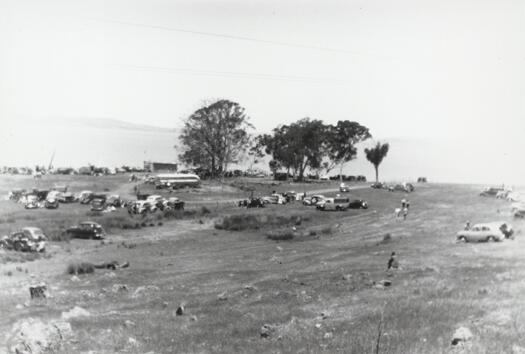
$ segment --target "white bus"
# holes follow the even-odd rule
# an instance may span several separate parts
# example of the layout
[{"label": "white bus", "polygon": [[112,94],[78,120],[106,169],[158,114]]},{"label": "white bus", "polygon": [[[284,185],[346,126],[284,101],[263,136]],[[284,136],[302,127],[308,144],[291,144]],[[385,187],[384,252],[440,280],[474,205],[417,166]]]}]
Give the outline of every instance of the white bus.
[{"label": "white bus", "polygon": [[161,188],[165,187],[169,188],[173,187],[194,186],[198,186],[200,183],[200,177],[194,174],[170,173],[165,174],[157,174],[155,183],[158,188]]}]

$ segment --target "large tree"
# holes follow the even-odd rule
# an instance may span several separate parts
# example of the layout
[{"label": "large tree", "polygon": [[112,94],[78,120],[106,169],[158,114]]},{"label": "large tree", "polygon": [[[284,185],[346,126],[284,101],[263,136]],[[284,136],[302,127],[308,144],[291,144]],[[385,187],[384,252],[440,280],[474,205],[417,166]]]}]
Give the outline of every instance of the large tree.
[{"label": "large tree", "polygon": [[307,117],[289,125],[283,125],[279,126],[273,130],[272,134],[266,134],[260,137],[260,140],[265,147],[266,153],[271,155],[275,164],[286,168],[288,172],[291,170],[295,179],[302,180],[307,166],[311,169],[317,169],[321,166],[322,160],[326,150],[324,147],[326,140],[327,127],[319,120],[312,120]]},{"label": "large tree", "polygon": [[326,169],[328,171],[336,165],[340,166],[340,178],[342,182],[342,172],[344,164],[354,159],[357,154],[357,144],[367,139],[372,138],[368,128],[359,124],[357,122],[345,120],[346,121],[338,121],[335,126],[329,126],[329,132],[327,142],[328,156],[330,161]]},{"label": "large tree", "polygon": [[202,168],[208,171],[212,177],[216,177],[227,170],[228,164],[234,162],[249,147],[249,135],[248,130],[254,127],[248,121],[244,108],[237,103],[227,100],[220,100],[199,109],[186,119],[183,129],[179,137],[184,149],[179,158],[187,164]]},{"label": "large tree", "polygon": [[378,141],[377,143],[374,147],[369,149],[367,148],[364,150],[366,155],[367,160],[372,163],[375,169],[376,178],[376,182],[378,182],[378,170],[379,166],[383,160],[386,156],[389,150],[389,144],[387,143],[382,144]]}]

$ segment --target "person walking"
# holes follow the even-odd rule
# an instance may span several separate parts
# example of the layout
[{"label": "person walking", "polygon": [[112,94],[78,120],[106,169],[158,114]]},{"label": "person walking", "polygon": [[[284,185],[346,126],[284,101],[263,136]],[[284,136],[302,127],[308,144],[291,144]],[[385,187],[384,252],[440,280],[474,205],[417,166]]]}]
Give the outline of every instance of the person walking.
[{"label": "person walking", "polygon": [[389,260],[388,261],[387,266],[387,270],[393,269],[397,269],[399,266],[398,259],[397,261],[396,253],[394,252],[392,252]]}]

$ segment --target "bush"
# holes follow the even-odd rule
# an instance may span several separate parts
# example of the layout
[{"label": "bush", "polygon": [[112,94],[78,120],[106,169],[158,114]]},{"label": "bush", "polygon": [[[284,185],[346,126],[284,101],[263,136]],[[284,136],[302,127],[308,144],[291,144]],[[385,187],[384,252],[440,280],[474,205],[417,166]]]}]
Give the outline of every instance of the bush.
[{"label": "bush", "polygon": [[211,212],[206,206],[202,206],[200,211],[201,215],[206,215],[211,213]]},{"label": "bush", "polygon": [[271,240],[280,241],[290,240],[294,238],[294,233],[290,230],[279,230],[275,231],[271,231],[267,233],[267,238]]},{"label": "bush", "polygon": [[80,262],[78,263],[70,263],[67,268],[67,273],[76,275],[79,274],[86,274],[93,273],[95,269],[93,264],[88,262]]},{"label": "bush", "polygon": [[323,234],[326,235],[332,234],[333,232],[333,230],[331,226],[328,226],[323,228],[319,231]]},{"label": "bush", "polygon": [[[285,226],[296,225],[300,216],[285,216],[244,214],[225,216],[222,221],[215,223],[215,228],[233,231],[240,231],[250,229],[255,230],[269,226]],[[301,219],[301,221],[305,219]]]}]

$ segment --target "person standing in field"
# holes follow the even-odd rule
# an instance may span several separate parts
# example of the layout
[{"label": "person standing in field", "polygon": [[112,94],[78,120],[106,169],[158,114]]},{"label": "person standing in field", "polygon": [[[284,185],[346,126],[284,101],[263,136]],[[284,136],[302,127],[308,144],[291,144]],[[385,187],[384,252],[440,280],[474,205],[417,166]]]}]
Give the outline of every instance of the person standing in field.
[{"label": "person standing in field", "polygon": [[408,215],[408,209],[405,204],[405,207],[403,209],[403,218],[405,221]]}]

